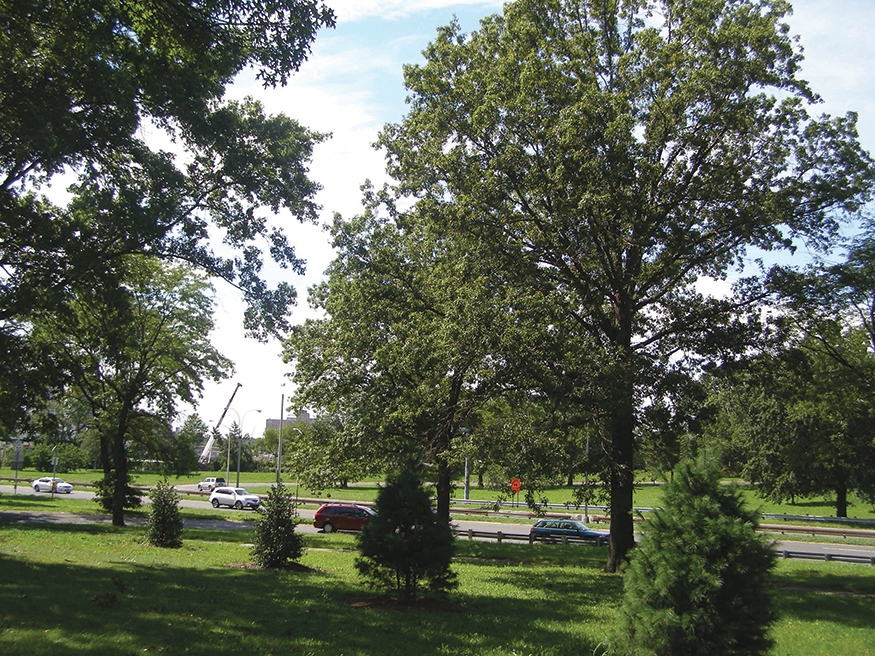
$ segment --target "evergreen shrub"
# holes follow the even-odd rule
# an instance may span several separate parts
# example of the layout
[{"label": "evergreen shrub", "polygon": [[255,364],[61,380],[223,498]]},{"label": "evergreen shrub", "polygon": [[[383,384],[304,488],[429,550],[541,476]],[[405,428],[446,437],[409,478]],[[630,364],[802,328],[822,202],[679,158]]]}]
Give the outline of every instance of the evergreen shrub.
[{"label": "evergreen shrub", "polygon": [[386,486],[380,489],[375,504],[376,515],[363,529],[359,542],[360,557],[356,559],[356,568],[373,586],[396,590],[407,601],[416,601],[418,589],[424,587],[433,592],[445,592],[457,586],[454,573],[450,569],[455,544],[455,540],[449,523],[438,519],[433,511],[429,494],[422,486],[421,477],[409,468],[396,476],[390,477]]},{"label": "evergreen shrub", "polygon": [[182,546],[182,539],[183,521],[179,507],[179,496],[165,479],[159,482],[149,494],[151,501],[146,527],[146,536],[149,543],[157,547],[177,548]]},{"label": "evergreen shrub", "polygon": [[255,539],[251,552],[255,562],[259,567],[276,569],[286,567],[290,561],[297,561],[303,554],[303,539],[295,530],[297,523],[291,492],[280,483],[272,486],[262,505],[258,508],[255,523]]},{"label": "evergreen shrub", "polygon": [[768,652],[773,643],[767,632],[776,618],[769,592],[770,574],[775,564],[775,555],[769,544],[756,533],[758,513],[746,509],[737,486],[721,484],[719,471],[700,464],[687,462],[680,465],[664,492],[663,508],[652,512],[643,526],[643,537],[632,553],[624,581],[624,599],[621,611],[621,631],[615,646],[616,654],[659,656],[751,656]]}]

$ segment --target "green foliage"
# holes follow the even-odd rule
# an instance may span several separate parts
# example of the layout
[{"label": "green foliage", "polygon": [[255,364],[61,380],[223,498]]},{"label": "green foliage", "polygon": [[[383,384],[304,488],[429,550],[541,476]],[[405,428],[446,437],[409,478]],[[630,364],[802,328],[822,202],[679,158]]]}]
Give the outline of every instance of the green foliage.
[{"label": "green foliage", "polygon": [[100,495],[103,500],[112,503],[114,523],[123,523],[122,507],[125,503],[128,460],[161,460],[168,473],[190,472],[196,464],[191,442],[169,430],[179,402],[193,403],[202,391],[205,380],[218,380],[225,376],[232,365],[208,340],[213,325],[211,287],[205,277],[184,266],[170,266],[152,257],[132,256],[124,259],[124,285],[111,294],[83,285],[72,286],[65,316],[44,312],[33,319],[32,341],[62,349],[55,359],[66,375],[66,394],[87,406],[89,430],[99,435],[99,453],[106,486],[115,476],[119,487],[112,496]]},{"label": "green foliage", "polygon": [[303,485],[313,490],[323,490],[338,486],[344,486],[350,481],[364,479],[368,474],[378,472],[360,448],[360,443],[350,438],[349,434],[344,432],[344,423],[337,416],[317,417],[314,421],[295,430],[286,430],[283,437],[284,467]]},{"label": "green foliage", "polygon": [[[120,509],[138,509],[142,504],[142,492],[131,485],[132,478],[129,472],[125,472],[124,476],[120,476],[115,470],[111,470],[95,483],[95,495],[93,501],[99,504],[103,510],[113,513]],[[117,502],[120,497],[121,503]]]},{"label": "green foliage", "polygon": [[[482,262],[488,288],[510,287],[538,306],[518,318],[530,337],[510,357],[542,375],[536,390],[548,399],[561,398],[579,416],[597,417],[611,471],[611,570],[617,570],[634,542],[631,508],[637,423],[645,403],[665,397],[671,407],[671,388],[662,382],[680,370],[696,379],[703,364],[743,350],[758,334],[763,279],[740,281],[728,297],[706,296],[696,287],[703,276],[722,279],[743,266],[746,248],[783,249],[803,240],[814,248],[827,247],[837,236],[839,220],[853,216],[872,194],[873,161],[857,142],[855,114],[837,118],[819,115],[816,95],[798,75],[803,55],[784,22],[791,6],[783,0],[604,2],[600,0],[518,0],[506,4],[502,15],[485,18],[477,31],[465,35],[456,22],[442,29],[424,52],[425,62],[404,68],[410,110],[399,124],[387,125],[380,137],[399,202],[416,204],[410,218],[426,217],[442,245],[453,240]],[[668,443],[652,454],[669,463],[677,457],[676,444]]]},{"label": "green foliage", "polygon": [[303,541],[301,535],[295,532],[296,525],[295,510],[291,492],[280,483],[272,486],[262,505],[258,508],[255,523],[255,535],[251,552],[255,562],[259,567],[275,569],[285,567],[291,561],[298,561],[303,554]]},{"label": "green foliage", "polygon": [[875,369],[868,331],[863,328],[843,330],[840,322],[819,320],[816,333],[801,336],[773,351],[751,359],[715,388],[713,403],[721,411],[708,431],[732,442],[744,459],[743,474],[765,498],[776,501],[817,494],[834,494],[837,517],[847,517],[848,494],[854,491],[869,498],[875,491],[875,399],[871,387]]},{"label": "green foliage", "polygon": [[625,593],[621,615],[621,630],[617,646],[619,654],[649,656],[749,656],[766,653],[772,645],[767,631],[776,618],[770,594],[770,573],[775,565],[775,555],[771,548],[756,532],[757,514],[745,508],[739,491],[733,487],[722,485],[717,470],[687,461],[680,465],[671,482],[665,486],[663,507],[649,515],[640,544],[633,551],[624,582]]},{"label": "green foliage", "polygon": [[356,559],[356,568],[373,585],[397,590],[406,601],[415,601],[422,581],[430,591],[445,592],[457,586],[456,578],[450,567],[454,551],[455,538],[447,521],[438,519],[433,511],[428,493],[422,486],[420,477],[412,470],[408,469],[388,480],[386,486],[380,489],[374,508],[377,514],[363,529],[359,542],[360,557]]},{"label": "green foliage", "polygon": [[[58,473],[67,473],[87,468],[89,464],[81,448],[69,443],[53,445],[48,443],[37,443],[25,457],[25,466],[30,466],[41,472],[50,472],[54,470]],[[54,456],[58,456],[58,463],[56,468],[51,464]]]},{"label": "green foliage", "polygon": [[[266,217],[284,210],[299,221],[316,221],[319,210],[314,198],[319,186],[308,177],[307,165],[315,144],[327,138],[282,115],[269,117],[256,100],[225,101],[225,89],[240,71],[251,70],[267,85],[283,84],[305,61],[318,29],[334,25],[334,13],[319,0],[204,0],[18,0],[0,3],[0,23],[7,27],[0,46],[0,256],[5,271],[0,281],[0,351],[5,355],[0,374],[0,431],[28,423],[47,393],[65,385],[64,372],[55,367],[56,347],[29,340],[29,321],[34,312],[64,315],[71,288],[76,285],[109,293],[119,289],[128,255],[142,254],[190,264],[241,289],[248,306],[243,323],[258,337],[288,329],[288,308],[296,301],[295,289],[284,281],[270,289],[261,275],[265,255],[299,273],[305,268],[285,233]],[[68,203],[46,195],[53,183],[70,191]],[[153,146],[171,143],[173,154]]]},{"label": "green foliage", "polygon": [[179,496],[165,478],[157,484],[149,494],[151,501],[146,527],[146,537],[150,544],[160,547],[175,548],[182,546],[182,532],[184,523],[179,508]]}]

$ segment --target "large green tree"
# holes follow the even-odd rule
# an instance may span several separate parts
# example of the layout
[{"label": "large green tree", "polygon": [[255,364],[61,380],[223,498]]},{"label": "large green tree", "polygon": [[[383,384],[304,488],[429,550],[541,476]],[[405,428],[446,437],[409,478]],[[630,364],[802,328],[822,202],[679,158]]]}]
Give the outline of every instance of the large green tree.
[{"label": "large green tree", "polygon": [[[263,243],[279,265],[300,271],[304,267],[273,214],[283,210],[302,222],[316,220],[315,183],[308,179],[306,166],[315,143],[324,138],[282,115],[269,117],[255,101],[224,102],[224,90],[236,74],[251,66],[265,85],[283,84],[304,61],[318,28],[335,24],[333,13],[319,0],[44,0],[19,0],[0,3],[0,267],[0,345],[3,355],[0,420],[9,428],[55,378],[46,358],[27,341],[29,314],[62,304],[74,285],[110,286],[117,284],[124,255],[138,253],[183,260],[239,287],[248,303],[245,326],[257,336],[284,330],[295,291],[285,282],[271,290],[260,275]],[[70,183],[68,194],[48,193]]]},{"label": "large green tree", "polygon": [[810,239],[813,247],[831,240],[842,212],[856,212],[872,183],[872,162],[856,141],[855,116],[812,118],[808,110],[819,98],[798,75],[802,54],[784,22],[791,8],[784,0],[626,0],[516,0],[468,36],[454,23],[444,28],[424,53],[426,63],[405,68],[410,107],[402,123],[385,127],[380,139],[397,192],[431,208],[445,235],[489,252],[495,280],[542,295],[545,305],[561,311],[555,332],[588,344],[594,377],[580,379],[595,401],[611,465],[611,545],[608,570],[618,570],[634,542],[632,518],[633,464],[637,416],[650,390],[682,355],[717,358],[736,347],[742,311],[759,298],[755,285],[739,284],[734,297],[716,298],[702,294],[696,284],[702,276],[725,278],[750,246],[773,250],[790,246],[794,239]]},{"label": "large green tree", "polygon": [[477,268],[453,242],[443,242],[432,233],[428,220],[398,212],[378,194],[367,193],[368,211],[348,221],[337,218],[333,230],[338,255],[329,268],[327,279],[311,293],[311,304],[324,310],[324,317],[295,328],[285,346],[284,359],[294,364],[295,404],[343,417],[342,427],[334,434],[343,449],[369,457],[371,467],[399,466],[409,460],[434,464],[437,472],[437,510],[440,517],[448,518],[451,489],[450,451],[454,441],[477,408],[500,389],[500,367],[495,366],[507,322],[504,299],[510,291],[486,283]]},{"label": "large green tree", "polygon": [[165,265],[153,258],[135,255],[126,259],[125,285],[108,296],[87,286],[78,287],[64,314],[49,312],[34,319],[34,339],[55,345],[57,367],[65,372],[65,388],[88,406],[92,418],[89,429],[99,435],[101,465],[105,474],[101,488],[105,506],[112,510],[113,524],[124,525],[124,507],[129,501],[129,450],[138,449],[157,459],[176,461],[170,428],[178,402],[195,403],[206,379],[219,380],[230,372],[232,364],[213,347],[208,338],[213,326],[211,287],[206,280],[186,267]]}]

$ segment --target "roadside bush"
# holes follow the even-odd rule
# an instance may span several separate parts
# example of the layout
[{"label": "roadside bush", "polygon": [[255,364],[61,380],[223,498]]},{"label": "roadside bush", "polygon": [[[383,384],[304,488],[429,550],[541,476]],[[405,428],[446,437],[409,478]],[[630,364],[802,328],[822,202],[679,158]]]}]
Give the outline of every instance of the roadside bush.
[{"label": "roadside bush", "polygon": [[257,510],[257,516],[255,520],[255,539],[251,552],[256,564],[263,568],[283,568],[291,561],[297,561],[303,554],[303,542],[301,536],[294,531],[298,523],[294,515],[294,508],[291,492],[281,484],[273,485],[262,505]]},{"label": "roadside bush", "polygon": [[380,489],[374,507],[377,514],[363,529],[359,544],[360,556],[356,561],[356,569],[374,586],[398,590],[406,601],[415,601],[421,580],[432,592],[444,592],[456,587],[455,575],[450,569],[455,544],[455,540],[448,522],[437,519],[432,509],[430,497],[417,473],[409,469],[396,477],[390,477],[386,486]]},{"label": "roadside bush", "polygon": [[672,482],[665,486],[663,508],[649,514],[640,544],[633,550],[624,581],[625,594],[621,614],[621,633],[615,646],[616,654],[659,656],[749,656],[766,653],[773,644],[767,633],[776,617],[769,593],[770,573],[775,564],[775,553],[757,533],[757,513],[746,509],[737,486],[721,485],[719,471],[687,461],[678,467]]},{"label": "roadside bush", "polygon": [[175,548],[182,546],[182,540],[183,520],[178,506],[179,496],[166,480],[161,480],[149,494],[151,501],[146,527],[146,537],[150,544],[160,547]]}]

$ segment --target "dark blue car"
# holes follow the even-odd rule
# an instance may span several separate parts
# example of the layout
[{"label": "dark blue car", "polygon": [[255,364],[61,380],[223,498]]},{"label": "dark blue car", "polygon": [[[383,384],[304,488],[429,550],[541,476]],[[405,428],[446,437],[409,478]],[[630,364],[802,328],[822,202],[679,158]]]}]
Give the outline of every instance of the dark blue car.
[{"label": "dark blue car", "polygon": [[580,521],[563,519],[540,519],[530,529],[530,540],[549,540],[576,539],[593,541],[598,547],[609,542],[609,531],[603,531],[591,529]]}]

